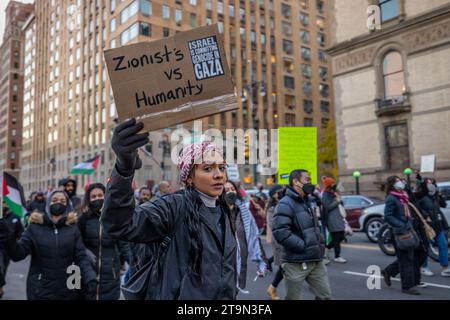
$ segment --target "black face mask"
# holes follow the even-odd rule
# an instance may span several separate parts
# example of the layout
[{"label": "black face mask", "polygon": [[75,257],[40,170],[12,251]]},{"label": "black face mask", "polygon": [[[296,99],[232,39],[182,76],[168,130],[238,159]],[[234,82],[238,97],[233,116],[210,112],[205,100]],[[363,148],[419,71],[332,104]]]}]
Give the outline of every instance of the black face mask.
[{"label": "black face mask", "polygon": [[103,205],[104,201],[104,199],[98,199],[89,203],[89,207],[92,211],[97,212],[99,212],[101,209]]},{"label": "black face mask", "polygon": [[227,194],[226,192],[225,199],[228,205],[234,205],[237,199],[237,194],[234,192],[228,192]]},{"label": "black face mask", "polygon": [[50,205],[50,214],[54,216],[59,216],[65,213],[66,209],[66,206],[63,204],[59,203],[55,203]]},{"label": "black face mask", "polygon": [[305,184],[304,184],[302,188],[303,192],[308,195],[309,194],[313,194],[314,190],[315,190],[315,186],[313,184],[309,183]]}]

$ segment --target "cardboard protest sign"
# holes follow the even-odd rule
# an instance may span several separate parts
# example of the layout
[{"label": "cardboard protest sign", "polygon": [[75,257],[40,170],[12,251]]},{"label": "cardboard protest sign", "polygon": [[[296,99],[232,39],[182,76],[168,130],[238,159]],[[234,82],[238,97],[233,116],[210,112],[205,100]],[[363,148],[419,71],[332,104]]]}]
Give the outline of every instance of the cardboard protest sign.
[{"label": "cardboard protest sign", "polygon": [[238,166],[237,164],[229,164],[227,168],[227,177],[229,180],[237,182],[240,181],[240,176]]},{"label": "cardboard protest sign", "polygon": [[150,42],[142,42],[104,51],[105,60],[108,70],[118,115],[121,121],[134,116],[145,124],[145,130],[156,130],[222,112],[238,109],[236,96],[225,54],[222,37],[216,24],[178,33],[175,36]]},{"label": "cardboard protest sign", "polygon": [[278,182],[281,184],[289,184],[289,175],[292,170],[299,169],[304,169],[309,171],[313,185],[317,183],[317,127],[287,127],[278,129]]}]

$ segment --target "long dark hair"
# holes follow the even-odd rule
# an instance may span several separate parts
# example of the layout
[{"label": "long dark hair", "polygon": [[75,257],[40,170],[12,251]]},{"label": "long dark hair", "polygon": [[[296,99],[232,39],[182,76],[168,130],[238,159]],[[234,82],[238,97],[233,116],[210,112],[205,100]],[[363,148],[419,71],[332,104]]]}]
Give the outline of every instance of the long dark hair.
[{"label": "long dark hair", "polygon": [[[191,245],[189,251],[190,268],[193,273],[199,276],[201,275],[201,270],[203,247],[201,233],[200,212],[200,208],[202,205],[202,201],[194,185],[188,184],[183,190],[184,195],[188,206],[188,213],[185,218],[185,223],[188,229],[188,233],[191,239]],[[232,220],[229,208],[225,200],[225,192],[222,192],[218,199],[219,205],[228,217],[231,222]],[[189,175],[191,178],[195,176],[195,172],[197,165],[194,165]],[[232,222],[231,224],[231,228],[234,234],[236,232]],[[230,181],[235,187],[237,185]],[[237,188],[236,189],[239,197],[239,192]],[[204,281],[202,277],[200,281]]]},{"label": "long dark hair", "polygon": [[386,181],[387,181],[386,188],[386,195],[389,195],[390,192],[394,190],[394,184],[395,184],[397,179],[399,179],[399,177],[397,176],[389,176]]},{"label": "long dark hair", "polygon": [[236,191],[237,197],[238,200],[242,201],[243,199],[238,186],[235,182],[231,180],[227,180],[226,183],[228,183],[232,184]]},{"label": "long dark hair", "polygon": [[91,192],[95,189],[101,189],[105,195],[106,190],[105,186],[101,183],[92,183],[94,184],[90,184],[86,190],[83,200],[83,204],[81,209],[81,213],[82,211],[84,213],[89,211],[90,196]]}]

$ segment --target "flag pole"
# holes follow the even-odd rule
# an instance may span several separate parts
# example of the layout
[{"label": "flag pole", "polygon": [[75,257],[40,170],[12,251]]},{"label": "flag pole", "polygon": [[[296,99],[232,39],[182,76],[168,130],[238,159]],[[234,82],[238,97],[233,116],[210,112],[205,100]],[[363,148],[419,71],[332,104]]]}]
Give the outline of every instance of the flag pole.
[{"label": "flag pole", "polygon": [[4,177],[3,176],[3,172],[1,178],[0,182],[1,184],[0,191],[1,189],[0,200],[0,219],[3,219],[3,181]]}]

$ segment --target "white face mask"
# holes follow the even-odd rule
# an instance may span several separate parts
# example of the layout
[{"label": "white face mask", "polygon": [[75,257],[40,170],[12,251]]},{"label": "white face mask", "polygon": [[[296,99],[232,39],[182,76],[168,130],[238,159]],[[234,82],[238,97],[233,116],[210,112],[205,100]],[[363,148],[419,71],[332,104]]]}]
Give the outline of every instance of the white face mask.
[{"label": "white face mask", "polygon": [[404,190],[405,186],[405,185],[402,181],[398,181],[394,184],[394,188],[397,190]]}]

